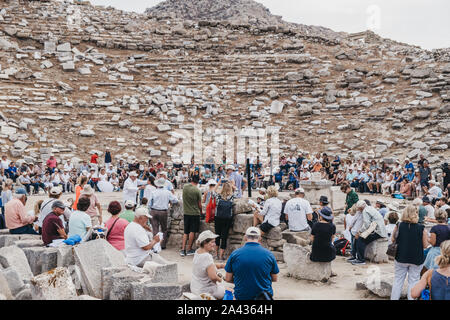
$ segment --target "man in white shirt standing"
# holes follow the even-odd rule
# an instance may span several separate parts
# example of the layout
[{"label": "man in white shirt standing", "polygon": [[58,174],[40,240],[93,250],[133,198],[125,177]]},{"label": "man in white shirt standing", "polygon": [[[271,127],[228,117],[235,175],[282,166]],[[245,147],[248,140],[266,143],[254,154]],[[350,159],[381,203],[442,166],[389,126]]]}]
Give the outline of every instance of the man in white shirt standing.
[{"label": "man in white shirt standing", "polygon": [[134,171],[130,172],[129,177],[125,180],[123,190],[123,196],[124,202],[128,200],[130,200],[137,204],[137,194],[138,190],[146,188],[145,187],[146,181],[138,180],[137,178],[138,174]]},{"label": "man in white shirt standing", "polygon": [[126,263],[139,267],[143,267],[146,261],[153,261],[162,264],[168,264],[168,262],[152,250],[156,244],[160,242],[160,239],[158,235],[153,236],[152,232],[147,232],[144,228],[147,223],[149,218],[151,218],[146,207],[139,207],[135,212],[135,219],[125,228],[124,235],[125,247]]},{"label": "man in white shirt standing", "polygon": [[309,202],[305,198],[304,200],[305,192],[301,187],[295,190],[295,197],[286,202],[284,213],[285,212],[288,222],[290,231],[298,232],[305,231],[311,231],[307,221],[312,220],[313,216],[313,211]]},{"label": "man in white shirt standing", "polygon": [[161,248],[165,250],[167,238],[167,225],[168,215],[169,203],[177,203],[178,201],[177,197],[171,192],[165,189],[165,184],[166,180],[164,178],[160,178],[154,182],[157,188],[157,189],[150,194],[150,198],[148,198],[148,203],[151,204],[151,213],[152,217],[151,221],[153,233],[158,233],[160,227],[163,234],[163,238],[161,242]]}]

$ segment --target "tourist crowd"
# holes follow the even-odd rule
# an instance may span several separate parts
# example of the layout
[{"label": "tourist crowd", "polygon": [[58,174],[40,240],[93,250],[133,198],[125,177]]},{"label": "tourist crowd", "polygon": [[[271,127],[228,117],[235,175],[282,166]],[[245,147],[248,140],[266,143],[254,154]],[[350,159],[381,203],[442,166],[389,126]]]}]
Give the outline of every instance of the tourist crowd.
[{"label": "tourist crowd", "polygon": [[[281,157],[280,164],[271,179],[261,173],[263,166],[258,158],[250,165],[251,177],[247,181],[242,165],[183,165],[179,163],[126,162],[121,158],[113,167],[111,154],[107,150],[104,165],[99,165],[98,154],[93,154],[89,163],[85,160],[76,168],[68,161],[62,166],[52,157],[45,163],[23,164],[18,168],[4,156],[1,163],[3,181],[2,200],[5,227],[13,234],[41,234],[45,245],[54,246],[63,242],[71,244],[102,237],[123,253],[128,264],[141,267],[148,261],[164,264],[168,263],[159,253],[166,248],[168,236],[168,221],[170,205],[180,201],[173,190],[182,188],[184,234],[180,246],[180,256],[194,256],[191,289],[196,294],[208,294],[220,300],[227,295],[223,281],[234,283],[234,297],[238,299],[272,299],[272,282],[277,280],[278,268],[275,256],[261,245],[261,239],[283,222],[290,231],[307,234],[312,245],[309,259],[313,262],[331,262],[349,247],[351,256],[346,260],[354,265],[366,265],[366,248],[374,241],[384,238],[397,247],[393,255],[395,262],[395,277],[391,299],[399,299],[404,280],[408,274],[408,299],[417,298],[417,286],[422,286],[421,273],[428,284],[433,282],[432,299],[448,298],[449,286],[442,279],[448,276],[449,268],[448,244],[450,239],[448,193],[448,167],[443,165],[444,191],[434,182],[427,160],[421,155],[417,171],[407,158],[402,166],[397,160],[392,167],[374,161],[329,159],[326,154],[311,157],[307,154],[289,158]],[[344,232],[337,234],[333,212],[326,196],[320,196],[320,206],[313,210],[299,181],[317,179],[330,180],[346,194]],[[246,200],[253,208],[253,226],[245,231],[245,245],[226,257],[228,234],[233,225],[236,202],[249,186],[258,190],[256,201]],[[363,192],[387,193],[413,200],[403,211],[378,199],[375,204],[359,198]],[[122,190],[122,201],[112,201],[107,208],[112,217],[103,223],[102,209],[96,192]],[[47,199],[38,201],[33,211],[26,213],[25,206],[32,187],[34,192],[42,188],[48,195]],[[59,200],[63,192],[75,192],[75,198],[69,205]],[[287,201],[280,200],[279,192],[284,189],[292,189],[295,196]],[[208,230],[199,234],[202,219],[214,223],[214,233]],[[424,228],[425,222],[435,224],[428,233]],[[402,192],[406,183],[412,192]],[[226,273],[224,277],[217,271],[223,268]],[[216,253],[216,263],[211,253]],[[194,240],[198,249],[194,250]]]}]

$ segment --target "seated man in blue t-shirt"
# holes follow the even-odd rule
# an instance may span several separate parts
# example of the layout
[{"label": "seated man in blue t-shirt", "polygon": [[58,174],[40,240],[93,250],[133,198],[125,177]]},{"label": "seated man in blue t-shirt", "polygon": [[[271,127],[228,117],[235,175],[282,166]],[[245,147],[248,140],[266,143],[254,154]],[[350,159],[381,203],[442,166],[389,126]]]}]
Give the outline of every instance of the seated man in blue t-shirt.
[{"label": "seated man in blue t-shirt", "polygon": [[235,284],[234,293],[237,300],[253,300],[265,291],[273,296],[272,282],[276,282],[279,269],[274,255],[267,249],[261,246],[259,242],[261,238],[261,233],[259,229],[255,227],[249,227],[245,234],[245,238],[246,244],[242,247],[234,251],[230,256],[225,267],[226,274],[225,281]]}]

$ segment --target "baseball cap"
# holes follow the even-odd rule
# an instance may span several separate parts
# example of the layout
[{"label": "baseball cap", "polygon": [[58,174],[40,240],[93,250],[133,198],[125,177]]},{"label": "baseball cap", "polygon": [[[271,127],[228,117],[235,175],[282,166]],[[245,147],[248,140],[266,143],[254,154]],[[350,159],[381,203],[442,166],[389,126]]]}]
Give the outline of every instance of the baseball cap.
[{"label": "baseball cap", "polygon": [[430,203],[430,199],[426,196],[425,195],[422,199],[423,203],[424,202]]},{"label": "baseball cap", "polygon": [[54,201],[52,205],[52,209],[57,208],[65,209],[66,207],[63,202],[58,200],[59,201]]},{"label": "baseball cap", "polygon": [[126,200],[124,204],[126,208],[130,208],[134,207],[135,203],[131,200]]},{"label": "baseball cap", "polygon": [[140,206],[142,207],[137,208],[135,212],[135,216],[137,217],[138,216],[145,216],[149,218],[153,218],[152,217],[149,213],[149,211],[147,207],[146,207]]},{"label": "baseball cap", "polygon": [[305,191],[302,187],[300,187],[295,190],[295,194],[298,194],[303,193],[304,195]]},{"label": "baseball cap", "polygon": [[197,243],[201,244],[200,243],[207,239],[214,239],[218,237],[220,237],[216,234],[215,234],[211,231],[210,230],[206,230],[201,233],[200,234],[197,240]]},{"label": "baseball cap", "polygon": [[15,194],[26,195],[27,195],[27,193],[25,189],[23,188],[18,188],[15,190]]},{"label": "baseball cap", "polygon": [[259,228],[254,227],[250,227],[246,230],[245,235],[248,236],[261,236],[261,232]]},{"label": "baseball cap", "polygon": [[50,194],[53,195],[58,195],[62,193],[62,189],[58,187],[52,187],[50,190]]}]

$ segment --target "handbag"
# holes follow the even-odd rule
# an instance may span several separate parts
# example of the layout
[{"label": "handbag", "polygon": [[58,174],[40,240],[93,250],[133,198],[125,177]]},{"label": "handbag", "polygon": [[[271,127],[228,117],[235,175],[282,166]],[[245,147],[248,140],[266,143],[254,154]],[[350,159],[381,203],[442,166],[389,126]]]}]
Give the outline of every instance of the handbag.
[{"label": "handbag", "polygon": [[394,234],[394,240],[392,243],[388,245],[387,254],[387,255],[395,258],[397,252],[398,246],[397,241],[396,241],[398,236],[399,230],[399,224],[397,224],[396,227],[396,231]]},{"label": "handbag", "polygon": [[433,271],[427,276],[427,284],[424,290],[423,289],[419,298],[419,300],[431,300],[431,279]]},{"label": "handbag", "polygon": [[215,212],[216,206],[216,202],[215,197],[211,196],[207,206],[206,209],[206,223],[209,223],[214,221]]}]

